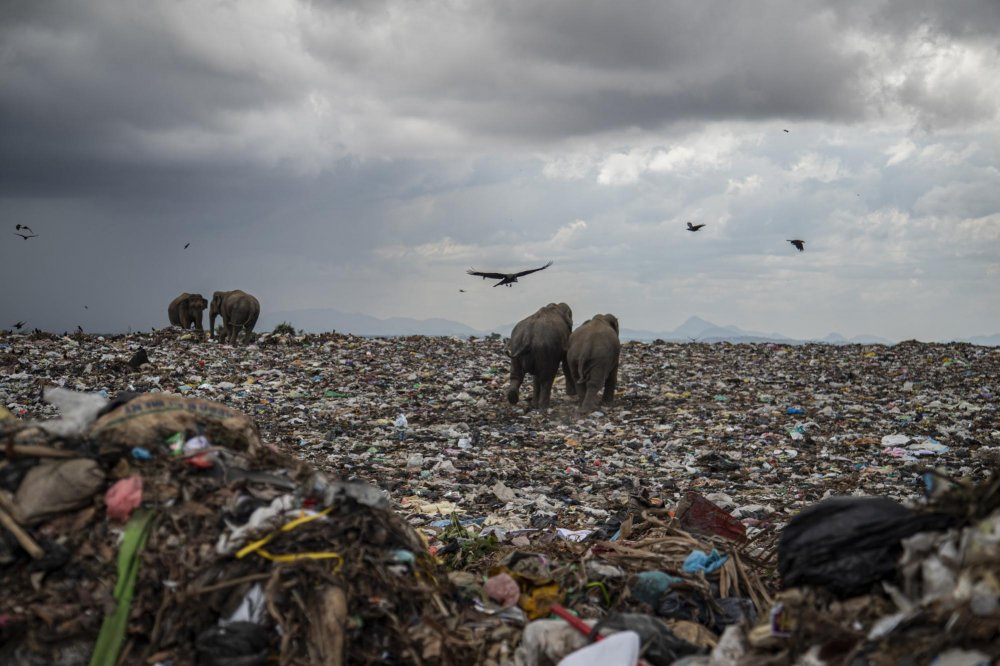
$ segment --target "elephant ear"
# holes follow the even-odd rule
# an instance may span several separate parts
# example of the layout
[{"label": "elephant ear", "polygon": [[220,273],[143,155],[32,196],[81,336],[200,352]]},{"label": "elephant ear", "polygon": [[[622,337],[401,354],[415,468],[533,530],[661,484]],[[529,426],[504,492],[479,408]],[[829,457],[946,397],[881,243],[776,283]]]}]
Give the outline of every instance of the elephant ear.
[{"label": "elephant ear", "polygon": [[573,324],[572,316],[572,312],[569,306],[565,303],[559,303],[557,308],[570,330],[572,330]]}]

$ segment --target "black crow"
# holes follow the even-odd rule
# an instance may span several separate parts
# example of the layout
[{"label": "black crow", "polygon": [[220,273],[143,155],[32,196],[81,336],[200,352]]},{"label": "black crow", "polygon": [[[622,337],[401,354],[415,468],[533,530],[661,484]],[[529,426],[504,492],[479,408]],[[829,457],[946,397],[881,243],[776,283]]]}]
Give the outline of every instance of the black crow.
[{"label": "black crow", "polygon": [[796,239],[792,240],[787,240],[801,252],[805,250],[804,249],[805,241]]},{"label": "black crow", "polygon": [[687,230],[692,232],[696,232],[701,228],[705,226],[705,224],[703,224],[693,225],[692,222],[688,221],[687,224]]}]

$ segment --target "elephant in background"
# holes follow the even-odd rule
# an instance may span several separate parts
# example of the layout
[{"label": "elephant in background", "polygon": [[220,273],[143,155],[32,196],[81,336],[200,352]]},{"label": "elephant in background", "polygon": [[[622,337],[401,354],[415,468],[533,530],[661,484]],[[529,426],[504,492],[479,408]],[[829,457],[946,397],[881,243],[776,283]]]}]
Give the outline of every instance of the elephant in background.
[{"label": "elephant in background", "polygon": [[177,297],[168,305],[168,315],[170,324],[187,330],[193,327],[198,331],[203,331],[203,312],[208,306],[207,300],[200,294],[191,294],[184,292]]},{"label": "elephant in background", "polygon": [[[518,404],[519,390],[526,372],[533,376],[533,390],[531,406],[547,410],[550,402],[552,384],[561,364],[566,372],[566,347],[572,328],[572,311],[566,303],[550,303],[517,324],[513,329],[508,345],[508,353],[511,359],[510,383],[507,392],[507,399],[512,404]],[[567,372],[567,388],[572,386]]]},{"label": "elephant in background", "polygon": [[224,329],[222,340],[234,345],[240,330],[244,331],[244,343],[249,344],[252,336],[252,332],[260,313],[260,303],[255,297],[240,290],[218,291],[214,292],[210,307],[210,330],[215,338],[215,322],[216,316],[221,316]]},{"label": "elephant in background", "polygon": [[571,381],[578,399],[581,412],[592,412],[598,408],[598,393],[603,385],[603,404],[612,405],[616,388],[621,344],[619,338],[619,324],[617,318],[609,313],[594,317],[583,324],[572,333],[569,339],[567,353],[567,364]]}]

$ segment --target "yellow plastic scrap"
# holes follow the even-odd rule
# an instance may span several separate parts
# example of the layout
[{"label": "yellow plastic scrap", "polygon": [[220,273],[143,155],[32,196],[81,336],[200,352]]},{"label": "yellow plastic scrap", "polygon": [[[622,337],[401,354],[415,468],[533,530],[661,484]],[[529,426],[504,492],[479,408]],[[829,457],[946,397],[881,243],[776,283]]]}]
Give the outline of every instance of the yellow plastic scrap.
[{"label": "yellow plastic scrap", "polygon": [[535,587],[527,591],[523,591],[518,602],[520,607],[524,610],[529,620],[535,620],[549,615],[552,603],[561,603],[563,595],[557,583],[552,582]]},{"label": "yellow plastic scrap", "polygon": [[235,554],[239,560],[251,553],[255,553],[264,558],[276,562],[287,563],[305,560],[332,559],[336,560],[333,571],[337,573],[343,565],[343,558],[339,553],[332,551],[324,551],[282,554],[276,554],[265,550],[264,546],[281,533],[290,531],[303,524],[325,516],[330,512],[332,508],[328,508],[316,513],[301,516],[283,525],[276,531],[257,541],[250,543]]},{"label": "yellow plastic scrap", "polygon": [[516,581],[521,591],[518,604],[525,612],[530,620],[542,618],[549,615],[552,603],[562,603],[563,594],[558,584],[550,578],[535,576],[527,572],[513,570],[505,566],[494,566],[489,569],[488,575],[492,577],[504,572]]},{"label": "yellow plastic scrap", "polygon": [[2,421],[10,419],[14,419],[14,415],[4,406],[0,405],[0,421]]}]

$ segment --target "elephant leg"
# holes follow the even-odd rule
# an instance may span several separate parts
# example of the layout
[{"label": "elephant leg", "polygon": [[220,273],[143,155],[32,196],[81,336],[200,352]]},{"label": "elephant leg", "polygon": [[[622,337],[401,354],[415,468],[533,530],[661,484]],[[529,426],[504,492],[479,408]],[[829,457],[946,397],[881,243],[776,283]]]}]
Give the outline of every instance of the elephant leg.
[{"label": "elephant leg", "polygon": [[609,373],[606,380],[605,380],[602,403],[606,405],[613,405],[617,382],[617,373],[618,369],[616,365]]},{"label": "elephant leg", "polygon": [[540,409],[547,410],[550,404],[552,387],[554,378],[549,378],[540,382],[540,389],[538,402],[538,406]]},{"label": "elephant leg", "polygon": [[572,396],[577,396],[577,390],[576,385],[572,377],[567,360],[564,357],[561,362],[561,368],[565,381],[567,395]]},{"label": "elephant leg", "polygon": [[245,330],[246,340],[248,344],[253,341],[255,337],[253,333],[254,328],[257,320],[259,316],[259,313],[252,315],[246,325]]},{"label": "elephant leg", "polygon": [[541,382],[537,373],[532,375],[532,395],[529,409],[530,408],[537,408],[539,405],[539,401],[541,390]]},{"label": "elephant leg", "polygon": [[237,337],[239,332],[239,328],[234,324],[229,324],[228,329],[228,343],[232,345],[236,344]]},{"label": "elephant leg", "polygon": [[524,370],[520,358],[514,356],[511,360],[510,382],[507,391],[507,399],[510,404],[515,405],[519,402],[519,390],[524,378]]},{"label": "elephant leg", "polygon": [[602,385],[600,381],[596,381],[592,379],[588,379],[586,383],[584,396],[580,408],[582,412],[587,413],[593,412],[597,409],[599,402],[599,396]]}]

